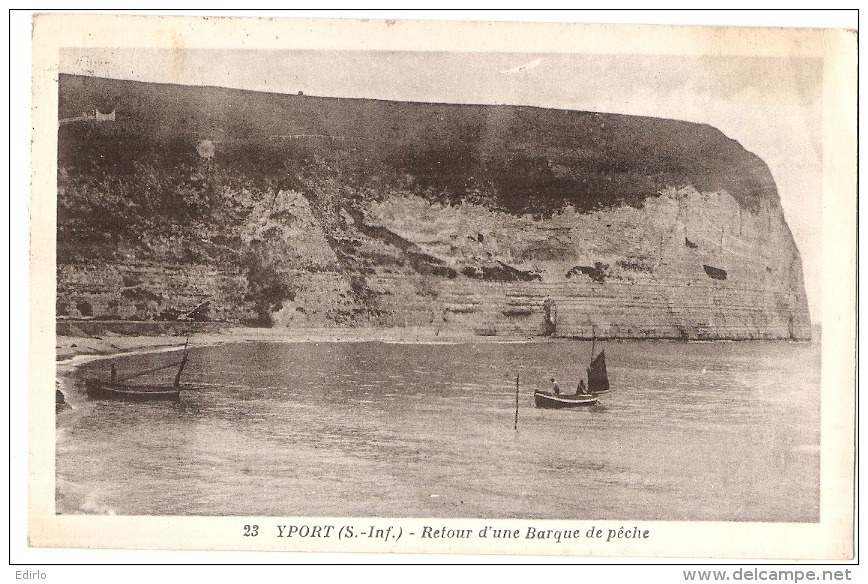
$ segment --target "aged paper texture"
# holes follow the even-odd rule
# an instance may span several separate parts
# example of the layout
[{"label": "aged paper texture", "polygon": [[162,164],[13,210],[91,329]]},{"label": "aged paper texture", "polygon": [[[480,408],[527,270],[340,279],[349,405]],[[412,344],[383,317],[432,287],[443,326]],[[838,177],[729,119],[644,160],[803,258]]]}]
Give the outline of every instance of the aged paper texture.
[{"label": "aged paper texture", "polygon": [[[75,548],[532,555],[585,557],[846,560],[854,555],[856,34],[839,30],[50,14],[33,18],[28,541],[34,547]],[[191,348],[186,384],[158,386],[178,400],[160,403],[123,373],[162,365],[182,354]],[[592,408],[547,409],[561,396],[533,388],[544,381],[574,386],[587,367]],[[596,356],[609,359],[606,388],[599,388]],[[123,391],[138,391],[142,401],[115,400]]]}]

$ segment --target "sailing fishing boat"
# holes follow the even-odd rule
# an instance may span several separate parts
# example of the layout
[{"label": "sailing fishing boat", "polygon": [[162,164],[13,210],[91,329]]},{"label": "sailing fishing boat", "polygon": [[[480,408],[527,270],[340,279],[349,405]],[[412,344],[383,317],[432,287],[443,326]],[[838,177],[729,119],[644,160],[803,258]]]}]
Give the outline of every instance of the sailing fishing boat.
[{"label": "sailing fishing boat", "polygon": [[[180,384],[180,379],[188,358],[188,340],[185,344],[183,356],[180,361],[164,365],[136,373],[117,379],[115,373],[114,364],[111,365],[112,379],[108,382],[90,378],[85,380],[86,391],[88,396],[92,398],[109,399],[122,399],[134,401],[167,400],[179,400],[180,392],[183,388]],[[131,385],[124,382],[128,380],[173,367],[179,367],[172,385]]]},{"label": "sailing fishing boat", "polygon": [[606,366],[605,352],[604,350],[595,356],[595,338],[592,343],[590,364],[587,369],[587,388],[583,393],[581,384],[575,394],[556,394],[552,392],[537,389],[534,393],[534,399],[536,407],[545,408],[563,408],[596,405],[599,395],[608,393],[610,389]]}]

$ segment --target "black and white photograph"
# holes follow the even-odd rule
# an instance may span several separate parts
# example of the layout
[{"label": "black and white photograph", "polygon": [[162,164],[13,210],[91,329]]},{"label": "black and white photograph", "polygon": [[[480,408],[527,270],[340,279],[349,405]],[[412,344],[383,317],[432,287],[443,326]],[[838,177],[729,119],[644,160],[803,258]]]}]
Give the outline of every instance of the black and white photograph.
[{"label": "black and white photograph", "polygon": [[[36,547],[475,553],[585,556],[845,559],[853,557],[855,376],[855,34],[847,31],[534,24],[178,17],[54,14],[34,18],[34,106],[34,217],[31,262],[31,364],[31,437],[42,440],[31,456],[29,538]],[[179,521],[214,538],[165,536]]]}]

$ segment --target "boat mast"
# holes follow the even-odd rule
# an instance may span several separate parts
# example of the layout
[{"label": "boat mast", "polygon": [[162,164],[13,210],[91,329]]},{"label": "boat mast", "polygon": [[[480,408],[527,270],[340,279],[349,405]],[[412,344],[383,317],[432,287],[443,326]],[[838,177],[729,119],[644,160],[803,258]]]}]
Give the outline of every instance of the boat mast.
[{"label": "boat mast", "polygon": [[174,380],[174,386],[178,387],[180,383],[180,379],[181,375],[186,363],[188,355],[187,349],[189,341],[189,337],[184,346],[184,353],[181,361],[179,365],[179,368]]},{"label": "boat mast", "polygon": [[589,363],[593,360],[595,347],[595,325],[592,325],[592,345],[591,352],[589,360]]}]

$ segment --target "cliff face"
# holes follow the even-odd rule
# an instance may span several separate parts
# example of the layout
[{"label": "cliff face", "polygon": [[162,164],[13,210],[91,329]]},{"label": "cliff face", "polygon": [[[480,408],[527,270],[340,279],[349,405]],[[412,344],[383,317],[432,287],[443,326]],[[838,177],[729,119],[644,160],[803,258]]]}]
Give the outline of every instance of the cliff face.
[{"label": "cliff face", "polygon": [[[765,163],[711,127],[667,120],[522,107],[419,104],[290,96],[61,76],[59,148],[58,259],[58,315],[133,319],[171,318],[209,299],[211,318],[279,326],[374,325],[422,325],[469,328],[481,334],[693,338],[809,338],[810,329],[799,255],[784,219],[774,183]],[[115,112],[114,120],[87,118],[88,111]]]}]

